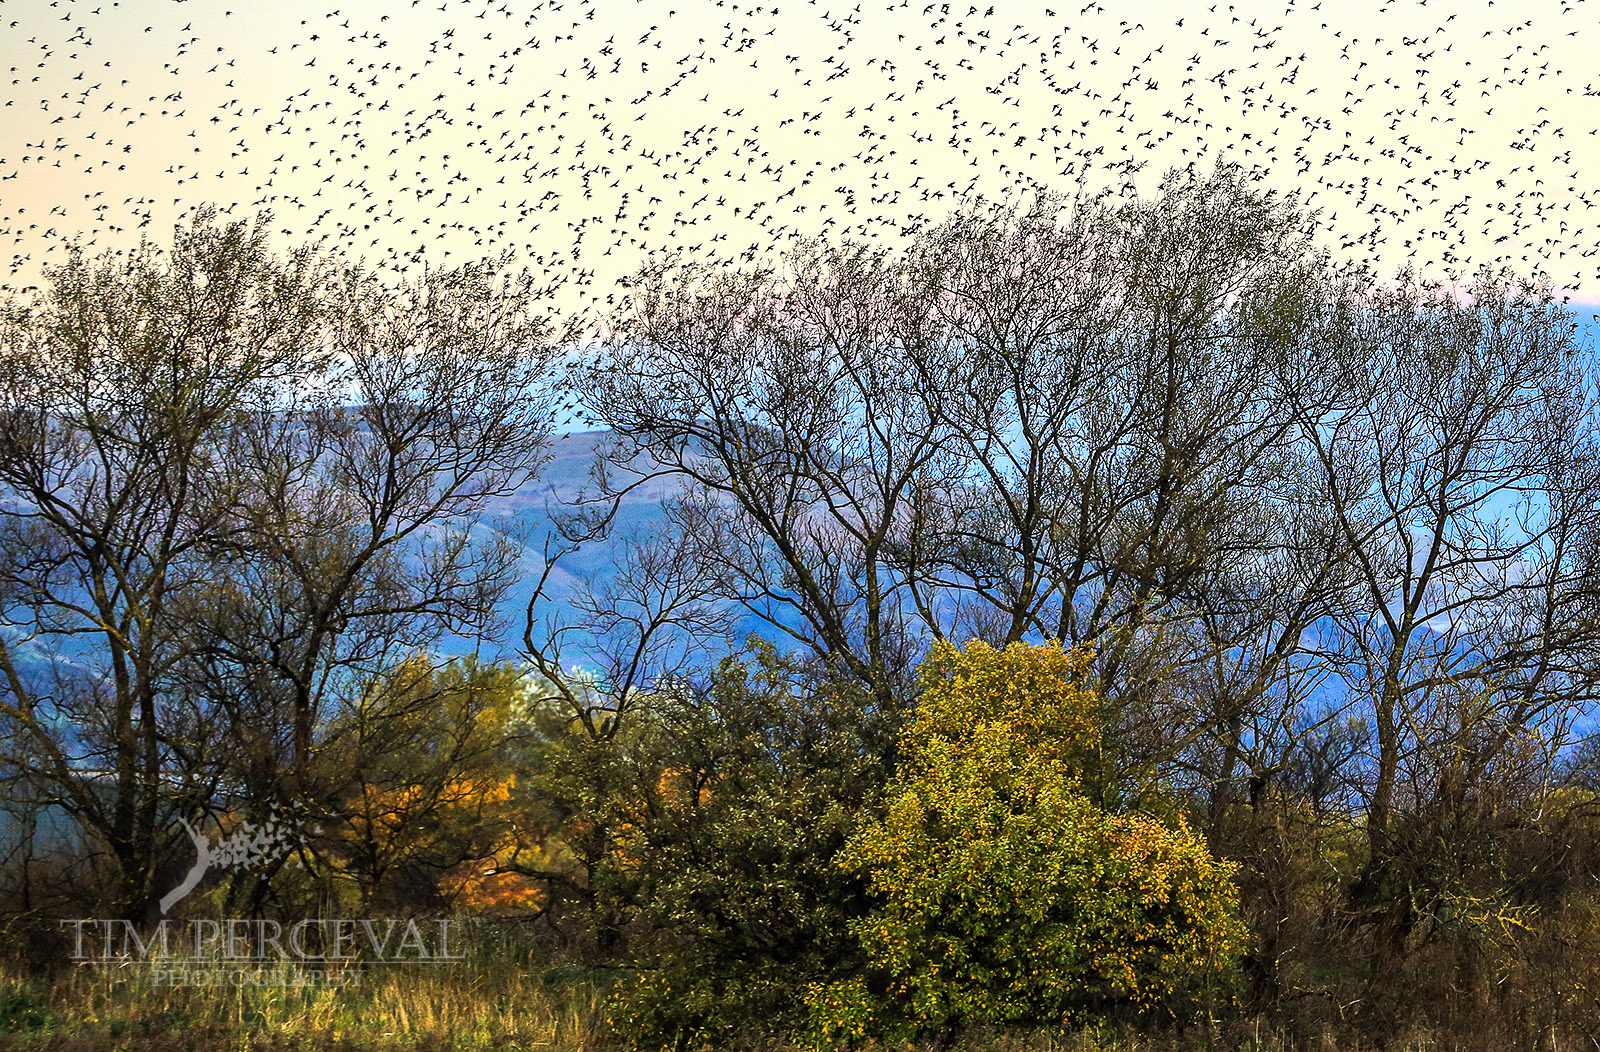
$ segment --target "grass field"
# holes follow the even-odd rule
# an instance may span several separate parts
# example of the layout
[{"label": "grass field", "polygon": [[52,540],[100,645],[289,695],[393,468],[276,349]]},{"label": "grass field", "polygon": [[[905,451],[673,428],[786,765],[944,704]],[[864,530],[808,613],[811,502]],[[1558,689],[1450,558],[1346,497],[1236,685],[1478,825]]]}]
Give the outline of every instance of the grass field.
[{"label": "grass field", "polygon": [[355,985],[332,987],[180,987],[154,984],[147,969],[77,968],[48,981],[12,975],[0,982],[0,1049],[84,1052],[101,1049],[200,1052],[306,1049],[373,1050],[580,1049],[605,1044],[603,993],[593,983],[567,982],[554,986],[517,968],[473,964],[452,969],[371,971]]},{"label": "grass field", "polygon": [[[514,964],[481,959],[464,966],[437,970],[396,969],[364,976],[359,984],[337,988],[177,987],[153,985],[146,971],[78,967],[48,980],[0,972],[0,1052],[448,1052],[501,1049],[552,1052],[621,1048],[606,1026],[604,986],[591,977],[526,970]],[[1329,1037],[1293,1040],[1267,1026],[1235,1026],[1228,1032],[1195,1030],[1162,1036],[1097,1033],[971,1031],[947,1045],[923,1044],[889,1052],[1208,1052],[1362,1052],[1372,1046]],[[1442,1052],[1452,1044],[1416,1033],[1387,1046],[1394,1052]],[[748,1048],[770,1052],[794,1052],[792,1046],[753,1033]]]}]

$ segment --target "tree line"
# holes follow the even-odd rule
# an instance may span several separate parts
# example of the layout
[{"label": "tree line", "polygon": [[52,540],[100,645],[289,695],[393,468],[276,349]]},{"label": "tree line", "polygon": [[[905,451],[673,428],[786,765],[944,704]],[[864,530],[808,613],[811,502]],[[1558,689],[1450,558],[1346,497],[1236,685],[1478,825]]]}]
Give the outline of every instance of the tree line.
[{"label": "tree line", "polygon": [[[820,1042],[944,1032],[965,1025],[1266,1015],[1286,1026],[1393,1034],[1418,1021],[1486,1019],[1473,1033],[1593,1030],[1596,763],[1587,742],[1600,655],[1600,459],[1595,362],[1570,310],[1533,277],[1487,271],[1446,283],[1340,265],[1318,244],[1315,214],[1228,166],[1169,174],[1153,195],[1084,192],[1018,204],[973,201],[897,246],[803,242],[770,268],[658,259],[640,268],[594,341],[544,306],[532,276],[496,259],[401,282],[307,249],[277,258],[256,227],[203,214],[166,249],[67,261],[37,297],[5,305],[0,382],[1,777],[18,818],[5,877],[19,917],[55,909],[33,872],[132,918],[153,919],[185,817],[233,823],[271,808],[304,820],[311,875],[240,874],[213,893],[254,912],[336,901],[462,908],[531,922],[574,961],[616,969],[619,1030],[641,1045],[736,1039],[753,1018]],[[557,391],[573,393],[604,439],[588,486],[539,538],[487,521],[494,503],[535,481],[551,448]],[[43,807],[67,813],[89,849],[71,860],[33,857]],[[554,581],[573,555],[605,544],[615,564],[556,603]],[[675,484],[653,524],[622,530],[623,502],[663,478]],[[433,660],[445,638],[481,641],[507,663]],[[973,897],[972,873],[1011,874],[1007,904]],[[1021,961],[1064,980],[1002,979]],[[504,600],[519,583],[533,596],[514,618]]]}]

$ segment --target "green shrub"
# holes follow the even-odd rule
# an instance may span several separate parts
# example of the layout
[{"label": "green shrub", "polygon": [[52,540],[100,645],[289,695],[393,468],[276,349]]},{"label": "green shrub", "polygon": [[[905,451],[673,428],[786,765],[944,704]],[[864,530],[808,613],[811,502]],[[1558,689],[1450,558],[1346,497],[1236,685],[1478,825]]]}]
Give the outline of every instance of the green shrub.
[{"label": "green shrub", "polygon": [[849,922],[866,914],[865,881],[834,863],[839,851],[881,797],[898,728],[895,714],[880,711],[861,688],[776,655],[769,644],[757,644],[739,660],[725,661],[705,688],[683,688],[650,700],[651,731],[643,736],[659,775],[643,820],[622,846],[618,866],[630,879],[629,958],[634,966],[612,998],[612,1027],[637,1047],[737,1046],[804,1026],[803,989],[858,971],[866,962]]},{"label": "green shrub", "polygon": [[0,1032],[21,1033],[49,1028],[57,1024],[57,1020],[46,1000],[30,985],[19,982],[0,983]]}]

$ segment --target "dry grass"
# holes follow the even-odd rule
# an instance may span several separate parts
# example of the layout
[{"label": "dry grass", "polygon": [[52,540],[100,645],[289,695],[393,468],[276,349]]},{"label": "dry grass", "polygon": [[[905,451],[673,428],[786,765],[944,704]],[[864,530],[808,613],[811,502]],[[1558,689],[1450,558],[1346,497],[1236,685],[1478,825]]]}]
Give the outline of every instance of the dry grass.
[{"label": "dry grass", "polygon": [[[372,970],[359,985],[339,988],[177,987],[154,985],[147,970],[78,967],[47,981],[0,970],[0,1052],[463,1052],[505,1049],[563,1052],[618,1047],[605,1024],[604,987],[585,974],[552,975],[483,956],[450,968]],[[1440,1052],[1453,1049],[1526,1048],[1531,1052],[1566,1052],[1585,1045],[1551,1031],[1522,1042],[1478,1044],[1424,1031],[1393,1034],[1380,1043],[1348,1033],[1290,1035],[1266,1022],[1236,1019],[1220,1026],[1191,1028],[1186,1033],[1136,1034],[1111,1028],[1096,1032],[972,1030],[949,1044],[856,1052],[1206,1052]],[[770,1052],[795,1052],[781,1041],[756,1037],[750,1046]]]},{"label": "dry grass", "polygon": [[12,976],[0,979],[0,1049],[76,1052],[83,1050],[170,1050],[174,1052],[248,1052],[305,1049],[438,1052],[486,1049],[582,1049],[605,1044],[603,994],[591,984],[573,983],[554,988],[512,965],[464,964],[454,969],[372,969],[357,985],[341,987],[178,987],[154,985],[145,969],[78,968],[48,982]]}]

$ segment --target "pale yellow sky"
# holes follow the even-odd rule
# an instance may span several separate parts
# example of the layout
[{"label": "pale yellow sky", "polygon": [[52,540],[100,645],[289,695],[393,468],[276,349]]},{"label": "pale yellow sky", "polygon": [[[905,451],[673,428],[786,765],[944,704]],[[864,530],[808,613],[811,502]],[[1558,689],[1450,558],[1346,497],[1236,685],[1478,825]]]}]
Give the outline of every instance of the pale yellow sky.
[{"label": "pale yellow sky", "polygon": [[1494,262],[1543,271],[1577,299],[1600,300],[1600,227],[1593,212],[1600,173],[1600,11],[1586,2],[1094,4],[786,0],[756,4],[699,0],[503,3],[455,2],[2,0],[0,50],[10,80],[0,112],[0,233],[14,288],[36,281],[39,261],[67,234],[99,247],[126,245],[143,231],[162,242],[184,209],[209,201],[245,214],[271,207],[284,244],[321,238],[374,261],[448,266],[505,247],[564,282],[563,304],[601,303],[648,252],[677,248],[734,256],[769,253],[792,233],[894,237],[918,219],[942,217],[963,193],[1003,194],[1116,182],[1132,162],[1145,189],[1169,166],[1226,157],[1263,169],[1271,186],[1298,190],[1323,216],[1335,254],[1436,273]]}]

